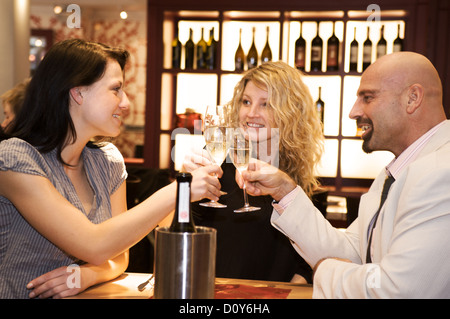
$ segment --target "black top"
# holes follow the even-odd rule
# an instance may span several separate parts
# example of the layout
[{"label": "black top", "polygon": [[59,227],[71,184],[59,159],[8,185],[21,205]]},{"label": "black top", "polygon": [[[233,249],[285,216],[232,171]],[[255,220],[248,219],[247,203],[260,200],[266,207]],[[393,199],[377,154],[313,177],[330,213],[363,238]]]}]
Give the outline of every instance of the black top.
[{"label": "black top", "polygon": [[242,213],[234,213],[233,210],[244,206],[243,190],[239,188],[235,180],[235,168],[233,164],[225,162],[222,167],[224,173],[220,181],[222,187],[221,190],[228,193],[221,196],[219,202],[227,205],[227,208],[212,208],[200,206],[197,202],[192,205],[195,224],[199,226],[205,226],[217,229],[216,276],[219,277],[289,282],[295,273],[302,276],[311,284],[312,269],[295,250],[287,237],[273,227],[269,221],[273,210],[272,202],[273,200],[270,196],[248,197],[250,205],[261,207],[258,211]]}]

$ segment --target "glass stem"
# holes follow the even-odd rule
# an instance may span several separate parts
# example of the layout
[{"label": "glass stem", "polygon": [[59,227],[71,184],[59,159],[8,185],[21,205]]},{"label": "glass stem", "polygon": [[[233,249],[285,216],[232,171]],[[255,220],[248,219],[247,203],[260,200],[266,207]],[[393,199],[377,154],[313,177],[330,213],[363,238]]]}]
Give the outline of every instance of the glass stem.
[{"label": "glass stem", "polygon": [[249,206],[248,200],[248,196],[246,191],[245,182],[243,188],[244,200],[244,204],[245,202],[244,206],[247,207]]}]

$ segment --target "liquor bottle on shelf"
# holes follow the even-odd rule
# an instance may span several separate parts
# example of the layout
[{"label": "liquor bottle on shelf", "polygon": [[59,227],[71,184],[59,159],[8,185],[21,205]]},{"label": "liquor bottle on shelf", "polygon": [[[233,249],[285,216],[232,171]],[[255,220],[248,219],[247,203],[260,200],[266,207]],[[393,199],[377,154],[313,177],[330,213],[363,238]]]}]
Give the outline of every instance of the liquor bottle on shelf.
[{"label": "liquor bottle on shelf", "polygon": [[372,42],[370,39],[370,28],[368,25],[367,30],[367,39],[364,41],[363,46],[363,71],[371,64],[372,60]]},{"label": "liquor bottle on shelf", "polygon": [[399,52],[403,50],[403,41],[400,37],[400,24],[398,24],[398,31],[397,38],[394,40],[393,45],[393,52]]},{"label": "liquor bottle on shelf", "polygon": [[385,38],[384,37],[384,26],[382,26],[381,29],[381,35],[380,39],[377,44],[377,59],[387,54],[387,42]]},{"label": "liquor bottle on shelf", "polygon": [[216,69],[217,67],[217,49],[218,45],[216,40],[214,38],[214,29],[213,27],[210,31],[210,36],[207,45],[207,54],[206,65],[207,69]]},{"label": "liquor bottle on shelf", "polygon": [[245,56],[241,43],[241,39],[242,29],[240,29],[239,34],[239,42],[238,47],[235,54],[235,71],[241,72],[244,71],[244,66]]},{"label": "liquor bottle on shelf", "polygon": [[317,114],[323,126],[324,120],[324,114],[325,106],[324,102],[321,98],[321,87],[319,87],[319,93],[317,101],[315,103],[316,108],[317,112]]},{"label": "liquor bottle on shelf", "polygon": [[333,24],[333,32],[332,36],[328,39],[327,46],[327,71],[337,71],[339,68],[339,54],[340,44],[339,40],[335,34],[335,27],[336,23],[334,21]]},{"label": "liquor bottle on shelf", "polygon": [[175,36],[172,42],[172,68],[180,68],[181,59],[181,55],[182,45],[179,39],[178,28],[177,28]]},{"label": "liquor bottle on shelf", "polygon": [[269,43],[269,28],[268,26],[266,30],[267,34],[266,39],[266,43],[261,55],[261,63],[267,62],[272,60],[272,52]]},{"label": "liquor bottle on shelf", "polygon": [[[295,64],[296,68],[302,71],[305,71],[305,66],[306,46],[306,42],[302,35],[303,30],[301,28],[299,36],[295,43]],[[300,22],[300,28],[302,27]]]},{"label": "liquor bottle on shelf", "polygon": [[253,32],[252,40],[252,44],[247,55],[247,65],[248,69],[250,69],[256,67],[258,63],[258,54],[256,49],[255,40],[255,27],[253,27],[252,34]]},{"label": "liquor bottle on shelf", "polygon": [[194,65],[194,53],[195,45],[193,41],[193,31],[190,27],[189,32],[189,38],[187,42],[185,44],[185,69],[193,69]]},{"label": "liquor bottle on shelf", "polygon": [[322,69],[322,58],[323,42],[319,35],[319,22],[317,22],[317,33],[315,38],[313,38],[311,45],[311,71],[321,71]]},{"label": "liquor bottle on shelf", "polygon": [[356,72],[358,67],[358,43],[356,39],[356,26],[354,29],[354,35],[353,40],[350,44],[350,59],[349,57],[350,62],[349,67],[349,71]]},{"label": "liquor bottle on shelf", "polygon": [[190,173],[182,172],[177,174],[176,178],[177,180],[177,192],[175,212],[171,225],[169,229],[172,232],[196,232],[195,225],[193,221],[190,201],[191,197],[191,186],[192,176]]},{"label": "liquor bottle on shelf", "polygon": [[207,48],[207,44],[205,40],[204,39],[204,28],[201,28],[201,38],[197,44],[196,47],[196,61],[197,69],[204,69],[206,68]]}]

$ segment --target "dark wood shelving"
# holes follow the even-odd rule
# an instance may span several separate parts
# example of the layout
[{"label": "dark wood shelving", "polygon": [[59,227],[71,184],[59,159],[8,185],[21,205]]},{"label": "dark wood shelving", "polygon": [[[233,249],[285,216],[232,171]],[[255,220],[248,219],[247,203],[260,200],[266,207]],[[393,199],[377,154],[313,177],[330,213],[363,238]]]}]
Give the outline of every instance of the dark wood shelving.
[{"label": "dark wood shelving", "polygon": [[[179,73],[204,74],[213,74],[218,76],[218,102],[222,75],[240,74],[234,71],[218,69],[211,70],[207,69],[173,69],[164,67],[164,48],[163,33],[167,31],[167,24],[174,26],[180,21],[217,21],[219,25],[219,46],[220,48],[223,32],[223,23],[231,21],[254,22],[280,22],[280,47],[279,57],[283,57],[284,24],[294,21],[340,21],[344,22],[343,38],[341,42],[341,58],[339,71],[323,72],[304,72],[309,76],[339,76],[341,80],[339,131],[337,135],[326,135],[325,138],[338,140],[337,173],[335,177],[322,178],[323,185],[330,189],[333,194],[353,196],[365,191],[372,181],[371,179],[342,178],[341,173],[340,160],[343,140],[360,140],[355,136],[344,136],[342,132],[342,112],[344,76],[361,76],[360,72],[344,72],[344,47],[346,43],[346,23],[350,21],[365,21],[369,13],[363,14],[366,9],[358,0],[346,0],[338,2],[329,0],[310,2],[286,0],[280,0],[275,3],[265,0],[256,1],[250,0],[245,2],[233,0],[222,3],[214,3],[204,0],[194,0],[187,2],[180,0],[148,0],[148,66],[147,103],[144,160],[144,167],[160,167],[160,134],[171,134],[170,130],[160,128],[161,124],[162,74],[173,75],[171,92],[172,108],[171,112],[175,116],[176,104],[176,78]],[[450,81],[450,65],[448,61],[450,41],[439,42],[436,38],[430,39],[429,34],[438,33],[439,28],[447,31],[450,25],[448,12],[449,6],[447,2],[440,0],[409,1],[405,0],[381,0],[377,3],[388,15],[382,15],[382,21],[393,20],[405,20],[404,49],[421,53],[438,62],[438,69],[442,75],[444,85]],[[442,8],[446,14],[430,28],[426,25],[428,17],[431,13],[443,15]],[[405,14],[388,16],[396,10],[403,10]],[[222,56],[220,51],[217,64],[222,66]],[[303,12],[317,12],[316,16],[312,14],[301,16]],[[359,15],[350,15],[349,11],[358,11]],[[448,91],[444,100],[450,100]],[[449,106],[447,101],[446,111],[449,115]],[[442,52],[437,49],[445,47]]]}]

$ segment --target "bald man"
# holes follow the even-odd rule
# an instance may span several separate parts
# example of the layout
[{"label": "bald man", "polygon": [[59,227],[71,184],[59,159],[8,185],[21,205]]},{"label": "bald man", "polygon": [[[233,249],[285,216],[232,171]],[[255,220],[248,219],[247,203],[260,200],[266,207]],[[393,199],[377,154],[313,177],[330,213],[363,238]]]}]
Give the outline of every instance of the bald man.
[{"label": "bald man", "polygon": [[[296,250],[314,269],[314,298],[450,298],[450,121],[446,120],[442,100],[442,85],[437,72],[428,59],[421,55],[410,52],[401,52],[385,56],[376,61],[362,75],[356,101],[350,113],[351,117],[363,131],[363,151],[388,150],[396,157],[375,179],[368,193],[362,196],[357,219],[344,231],[333,228],[311,202],[300,187],[296,185],[286,174],[266,164],[259,162],[250,165],[248,172],[244,173],[248,192],[255,195],[270,194],[276,201],[272,215],[272,225],[289,237]],[[386,180],[393,181],[383,205],[379,209],[382,190]]]}]

